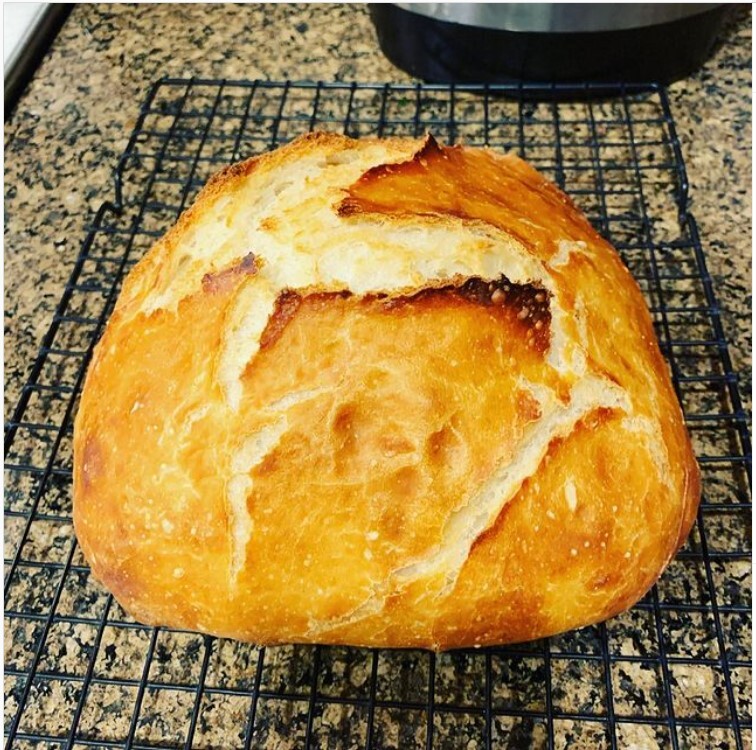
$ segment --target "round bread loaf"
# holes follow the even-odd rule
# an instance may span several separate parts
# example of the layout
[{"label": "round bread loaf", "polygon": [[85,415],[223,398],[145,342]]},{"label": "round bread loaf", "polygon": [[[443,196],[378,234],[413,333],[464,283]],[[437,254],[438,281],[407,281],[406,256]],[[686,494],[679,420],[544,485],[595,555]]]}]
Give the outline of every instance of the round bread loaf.
[{"label": "round bread loaf", "polygon": [[676,397],[640,290],[617,254],[562,192],[522,160],[485,149],[440,146],[430,136],[422,140],[357,140],[319,132],[218,173],[179,221],[131,271],[91,363],[75,425],[74,518],[77,536],[93,572],[137,620],[261,643],[302,642],[441,649],[529,640],[599,621],[631,606],[649,589],[690,531],[700,495],[699,475]]}]

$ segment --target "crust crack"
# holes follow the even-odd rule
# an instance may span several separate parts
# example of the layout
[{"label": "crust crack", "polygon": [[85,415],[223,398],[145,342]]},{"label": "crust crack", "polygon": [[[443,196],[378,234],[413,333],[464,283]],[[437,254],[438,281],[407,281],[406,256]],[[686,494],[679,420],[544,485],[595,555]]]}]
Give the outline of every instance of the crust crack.
[{"label": "crust crack", "polygon": [[[574,387],[570,403],[562,406],[555,398],[550,406],[542,403],[543,418],[538,424],[531,426],[513,452],[517,457],[514,461],[503,463],[475,494],[470,497],[465,505],[452,513],[443,531],[443,538],[437,548],[424,557],[393,571],[383,584],[374,588],[370,596],[348,614],[326,622],[320,621],[311,624],[308,635],[321,635],[336,628],[352,624],[382,610],[391,592],[403,589],[415,581],[426,578],[432,586],[430,590],[436,598],[450,595],[455,585],[476,540],[493,525],[506,506],[515,496],[525,480],[536,472],[553,441],[569,435],[576,425],[596,409],[617,408],[627,411],[630,407],[625,391],[602,379],[589,377]],[[539,391],[539,395],[545,400],[545,394]]]},{"label": "crust crack", "polygon": [[279,415],[276,420],[267,424],[255,433],[247,437],[241,446],[233,455],[231,461],[231,475],[226,488],[227,509],[230,531],[229,537],[231,546],[230,578],[232,583],[236,582],[246,560],[246,550],[254,530],[252,517],[249,511],[248,503],[254,484],[252,473],[277,446],[290,427],[286,413],[295,406],[311,400],[325,392],[326,388],[313,388],[289,394],[264,407],[265,411]]},{"label": "crust crack", "polygon": [[598,408],[629,408],[624,390],[591,376],[582,381],[573,389],[570,403],[566,406],[557,405],[550,408],[541,402],[542,419],[527,429],[525,435],[513,452],[516,457],[513,461],[505,461],[472,497],[460,508],[453,512],[447,522],[439,548],[428,556],[394,572],[393,578],[401,584],[442,573],[444,581],[437,595],[446,596],[453,588],[476,539],[492,525],[526,479],[536,472],[552,441],[567,436],[577,423]]}]

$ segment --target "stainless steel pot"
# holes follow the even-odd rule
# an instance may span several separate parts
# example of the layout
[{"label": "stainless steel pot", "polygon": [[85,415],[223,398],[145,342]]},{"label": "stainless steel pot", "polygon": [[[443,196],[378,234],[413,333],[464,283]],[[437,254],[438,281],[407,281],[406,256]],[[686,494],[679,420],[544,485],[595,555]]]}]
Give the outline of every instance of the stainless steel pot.
[{"label": "stainless steel pot", "polygon": [[684,77],[701,65],[711,49],[728,6],[721,4],[676,4],[656,3],[602,4],[516,3],[387,3],[369,6],[381,47],[389,59],[418,78],[439,82],[492,82],[533,81],[556,82],[595,81],[611,83],[669,81]]},{"label": "stainless steel pot", "polygon": [[433,19],[477,27],[518,32],[547,32],[551,33],[596,32],[641,28],[686,19],[706,11],[721,7],[721,4],[691,4],[641,3],[611,4],[517,3],[479,3],[457,2],[453,3],[396,3],[397,7]]}]

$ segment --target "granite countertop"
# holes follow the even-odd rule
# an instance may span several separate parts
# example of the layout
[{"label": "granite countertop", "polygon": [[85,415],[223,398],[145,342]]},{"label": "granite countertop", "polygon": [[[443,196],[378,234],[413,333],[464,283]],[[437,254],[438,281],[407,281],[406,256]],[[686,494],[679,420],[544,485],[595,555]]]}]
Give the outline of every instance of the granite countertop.
[{"label": "granite countertop", "polygon": [[[240,79],[299,79],[384,82],[413,80],[381,56],[365,5],[114,5],[76,5],[5,129],[5,410],[9,417],[72,268],[88,225],[101,202],[113,198],[113,174],[149,85],[162,76]],[[690,207],[698,223],[745,402],[750,409],[751,309],[751,8],[736,6],[711,57],[699,73],[670,87],[670,99],[690,179]],[[148,630],[105,628],[94,669],[126,681],[122,685],[94,684],[80,720],[80,731],[97,739],[100,726],[115,741],[127,736],[135,698],[127,680],[139,680],[149,636]],[[250,707],[237,692],[251,689],[259,651],[228,642],[214,642],[206,684],[220,688],[203,699],[203,714],[195,736],[202,747],[236,746]],[[372,667],[366,651],[345,649],[328,651],[316,666],[307,648],[271,650],[259,675],[263,689],[305,693],[317,667],[322,691],[342,698],[365,697]],[[629,661],[612,665],[615,710],[631,714],[664,701],[658,662],[644,662],[654,623],[635,610],[611,621],[608,638]],[[516,659],[494,657],[491,667],[497,680],[493,708],[546,711],[542,693],[527,691],[543,679],[540,653],[527,645]],[[182,742],[195,693],[150,688],[145,694],[136,738],[149,742]],[[552,662],[557,710],[591,713],[606,700],[598,662],[565,659]],[[197,680],[203,646],[200,636],[167,633],[160,636],[149,676],[153,683],[192,684]],[[425,703],[428,661],[424,657],[388,654],[377,662],[378,697]],[[723,701],[720,675],[681,663],[671,667],[679,692],[674,698],[677,715],[717,719],[714,693]],[[63,673],[82,674],[95,637],[90,626],[73,621],[54,624],[40,669],[51,659]],[[295,746],[307,724],[307,705],[281,708],[270,699],[260,703],[254,741],[276,747]],[[436,661],[436,701],[480,703],[481,680],[464,655],[444,655]],[[315,731],[328,748],[363,744],[366,720],[360,707],[327,703],[315,718]],[[381,708],[374,716],[378,745],[404,747],[425,740],[426,723],[421,711]],[[53,682],[38,693],[26,723],[65,730],[78,683]],[[713,643],[692,635],[707,626],[704,615],[673,612],[665,622],[678,653],[717,659]],[[79,572],[82,588],[62,591],[57,611],[73,618],[103,611],[103,592]],[[666,746],[664,719],[657,724],[619,724],[618,741],[622,746],[649,747]],[[503,716],[494,719],[493,733],[543,747],[545,724]],[[557,720],[554,732],[565,747],[596,747],[601,724]],[[6,646],[6,664],[28,664],[28,647],[40,633],[35,620],[18,620],[10,624],[13,646]],[[459,746],[476,747],[477,719],[466,714],[437,716],[436,733],[465,741]],[[591,628],[555,639],[556,649],[600,657],[602,630]],[[726,730],[706,734],[687,726],[681,739],[686,747],[730,746]],[[685,564],[670,569],[663,594],[673,602],[690,596]],[[58,537],[44,538],[38,554],[63,562],[72,531],[60,528]],[[34,595],[44,599],[47,582],[36,578],[13,601],[34,608]],[[21,516],[6,528],[6,557],[22,524]],[[745,675],[734,687],[737,700],[750,701]],[[46,496],[51,513],[66,505]],[[9,689],[11,710],[16,688]],[[742,565],[737,575],[750,575]],[[734,616],[727,626],[739,627]]]}]

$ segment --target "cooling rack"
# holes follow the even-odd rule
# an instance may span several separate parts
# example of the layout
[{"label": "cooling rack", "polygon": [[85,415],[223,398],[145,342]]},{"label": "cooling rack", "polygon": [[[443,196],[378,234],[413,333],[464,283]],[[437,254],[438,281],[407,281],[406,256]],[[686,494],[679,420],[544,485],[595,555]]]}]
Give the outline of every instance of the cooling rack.
[{"label": "cooling rack", "polygon": [[[751,741],[750,437],[696,223],[687,208],[687,179],[665,91],[662,87],[380,85],[163,79],[151,88],[115,175],[114,199],[98,209],[5,433],[5,735],[8,748],[246,748],[255,747],[598,748],[746,748]],[[266,649],[187,632],[147,628],[131,620],[91,576],[74,538],[71,517],[72,422],[87,362],[129,268],[172,223],[210,175],[223,165],[274,147],[316,127],[357,136],[419,135],[430,130],[441,140],[517,151],[565,189],[621,254],[647,298],[703,472],[703,500],[692,535],[656,586],[631,610],[603,624],[528,644],[437,655],[425,652],[293,646]]]}]

